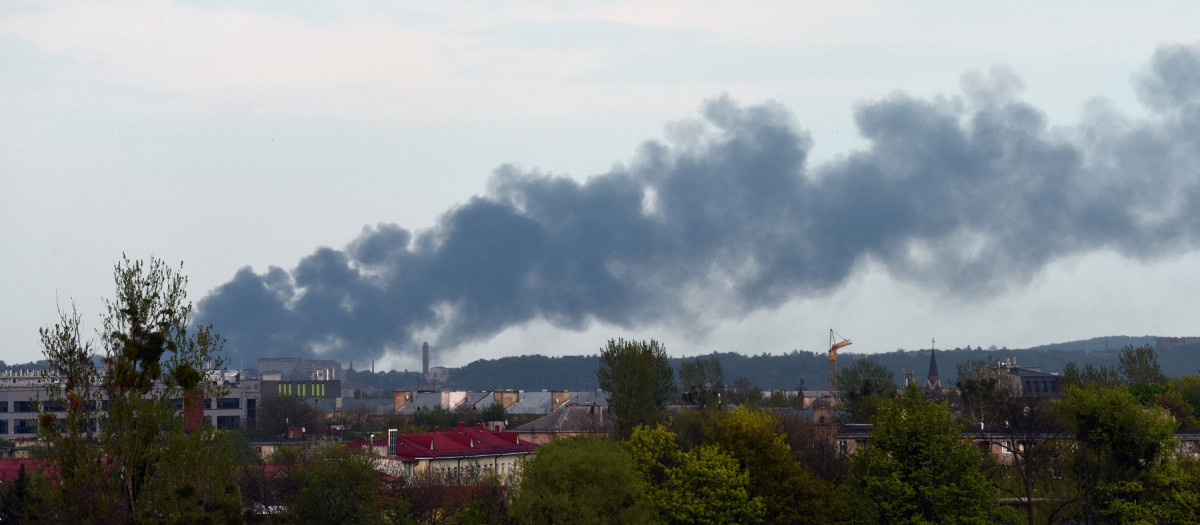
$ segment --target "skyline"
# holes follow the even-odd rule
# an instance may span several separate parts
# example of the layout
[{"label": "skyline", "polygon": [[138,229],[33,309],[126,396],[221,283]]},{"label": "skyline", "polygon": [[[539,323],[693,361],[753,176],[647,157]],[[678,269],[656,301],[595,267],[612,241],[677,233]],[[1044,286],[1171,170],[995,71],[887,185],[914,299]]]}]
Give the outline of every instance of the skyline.
[{"label": "skyline", "polygon": [[[622,258],[591,269],[590,279],[557,275],[537,260],[519,274],[557,285],[530,301],[527,283],[491,302],[478,298],[486,280],[455,289],[452,275],[409,315],[371,321],[409,329],[371,336],[368,348],[312,357],[359,360],[383,346],[403,357],[374,356],[382,368],[419,369],[421,341],[429,340],[443,366],[524,353],[572,355],[595,353],[608,338],[659,339],[671,353],[823,351],[830,327],[855,341],[855,353],[919,348],[936,336],[940,346],[1028,346],[1110,335],[1200,336],[1188,306],[1200,290],[1195,139],[1188,132],[1200,102],[1200,49],[1188,23],[1199,8],[1182,2],[1154,11],[1082,4],[950,11],[928,2],[906,11],[870,2],[829,7],[781,3],[730,11],[717,4],[608,4],[543,8],[532,3],[480,8],[455,5],[391,10],[365,3],[253,10],[210,2],[118,2],[0,9],[0,55],[7,73],[0,82],[0,237],[9,248],[0,258],[0,327],[8,363],[38,359],[37,329],[55,321],[55,302],[76,298],[88,328],[99,327],[100,297],[111,295],[111,268],[121,253],[183,262],[194,303],[241,278],[297,280],[297,268],[337,269],[313,254],[365,257],[374,244],[420,261],[463,262],[478,243],[465,241],[461,252],[439,251],[456,217],[502,203],[544,231],[584,207],[555,211],[552,204],[626,195],[643,207],[579,220],[578,225],[623,224],[585,237],[549,236],[561,250],[621,246],[612,232],[635,232],[656,245],[688,239],[670,250],[645,252],[670,263],[666,270]],[[777,138],[758,159],[773,159],[754,185],[730,183],[748,175],[723,146],[765,133]],[[459,298],[484,313],[432,329],[419,319]],[[227,336],[249,332],[254,317],[240,313],[216,327]],[[981,134],[991,129],[1012,140],[990,161]],[[718,170],[664,170],[690,158]],[[703,208],[717,196],[742,197],[744,205]],[[417,272],[396,289],[407,294],[430,274]],[[297,332],[284,307],[279,317],[288,334]],[[758,198],[797,198],[765,207]],[[804,235],[788,229],[803,224],[819,226]],[[704,175],[712,193],[690,185]],[[437,338],[459,346],[448,357]],[[624,289],[622,301],[598,300]]]}]

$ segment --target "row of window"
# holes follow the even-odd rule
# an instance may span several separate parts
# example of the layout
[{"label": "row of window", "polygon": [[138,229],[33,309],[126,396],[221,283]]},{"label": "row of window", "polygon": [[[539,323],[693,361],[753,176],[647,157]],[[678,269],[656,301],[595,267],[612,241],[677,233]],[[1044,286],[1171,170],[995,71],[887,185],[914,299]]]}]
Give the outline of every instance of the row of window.
[{"label": "row of window", "polygon": [[9,435],[9,422],[12,422],[12,434],[36,434],[38,425],[37,419],[16,419],[10,420],[4,419],[0,419],[0,435]]},{"label": "row of window", "polygon": [[[10,431],[9,426],[11,421],[12,429],[11,434],[36,434],[38,431],[38,420],[35,418],[27,419],[0,419],[0,435],[9,435]],[[216,427],[220,429],[231,429],[240,427],[242,422],[241,416],[235,415],[230,416],[216,416]],[[94,432],[98,432],[98,423],[96,417],[89,420],[90,431]],[[212,416],[205,416],[204,420],[208,425],[213,423]],[[56,420],[55,424],[61,430],[62,424],[62,420]]]},{"label": "row of window", "polygon": [[[12,401],[12,413],[38,413],[38,401]],[[217,398],[216,403],[217,409],[241,409],[241,398],[229,398]],[[66,410],[61,401],[42,401],[42,412],[62,412]],[[90,410],[96,410],[107,411],[110,406],[109,400],[92,400],[87,403]],[[0,401],[0,413],[9,413],[10,401]],[[176,399],[171,401],[171,405],[178,409],[182,409],[184,401]],[[204,406],[206,410],[211,409],[211,399],[204,399]]]},{"label": "row of window", "polygon": [[324,397],[326,394],[325,384],[321,383],[306,384],[302,383],[295,384],[291,383],[281,383],[277,385],[278,389],[278,395],[282,396],[317,397]]}]

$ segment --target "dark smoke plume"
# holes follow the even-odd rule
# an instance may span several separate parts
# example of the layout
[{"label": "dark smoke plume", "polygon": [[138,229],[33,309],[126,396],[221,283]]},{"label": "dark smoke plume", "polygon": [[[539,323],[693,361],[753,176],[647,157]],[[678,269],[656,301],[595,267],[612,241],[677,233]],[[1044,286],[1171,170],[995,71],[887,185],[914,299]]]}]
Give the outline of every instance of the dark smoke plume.
[{"label": "dark smoke plume", "polygon": [[778,104],[743,107],[724,97],[704,104],[701,119],[671,127],[670,140],[645,142],[629,165],[584,181],[499,167],[486,194],[449,211],[434,229],[414,233],[389,223],[366,229],[344,249],[320,248],[290,272],[273,266],[263,275],[246,268],[198,304],[203,322],[215,324],[242,356],[299,355],[364,360],[390,351],[417,352],[416,332],[434,332],[440,349],[489,338],[508,328],[540,318],[565,329],[582,329],[596,321],[622,326],[687,322],[703,311],[735,316],[777,306],[793,298],[832,292],[868,258],[882,263],[895,276],[953,294],[981,296],[1028,280],[1055,258],[1102,249],[1146,259],[1180,253],[1197,247],[1200,221],[1200,49],[1176,46],[1160,48],[1141,77],[1137,91],[1154,116],[1140,120],[1123,116],[1100,101],[1090,103],[1080,126],[1050,130],[1042,112],[1016,98],[1020,82],[1004,69],[964,77],[962,97],[922,100],[899,94],[858,108],[855,119],[871,147],[820,166],[806,166],[811,140]]}]

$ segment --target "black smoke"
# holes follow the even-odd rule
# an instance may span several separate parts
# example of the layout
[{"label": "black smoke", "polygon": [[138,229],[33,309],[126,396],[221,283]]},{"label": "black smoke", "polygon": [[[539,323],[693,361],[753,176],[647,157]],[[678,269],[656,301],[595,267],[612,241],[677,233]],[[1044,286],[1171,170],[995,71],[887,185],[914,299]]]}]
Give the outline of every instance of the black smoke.
[{"label": "black smoke", "polygon": [[1020,81],[1004,69],[964,77],[962,95],[925,100],[899,94],[857,108],[857,125],[871,146],[816,167],[807,165],[812,141],[777,103],[744,107],[725,97],[704,104],[700,119],[670,127],[669,140],[645,142],[628,165],[582,181],[504,167],[497,169],[487,193],[447,212],[434,229],[414,233],[389,223],[367,228],[343,249],[319,248],[290,271],[274,267],[261,275],[246,267],[199,303],[200,317],[228,338],[228,348],[245,356],[300,355],[365,360],[390,351],[418,352],[417,332],[434,333],[441,349],[487,338],[537,318],[566,329],[582,329],[595,321],[621,326],[690,322],[705,311],[734,316],[777,306],[791,299],[834,291],[866,260],[880,261],[894,276],[952,294],[981,296],[1025,282],[1056,258],[1099,249],[1150,260],[1195,249],[1200,228],[1200,49],[1175,46],[1161,48],[1139,77],[1138,92],[1152,116],[1138,119],[1122,115],[1100,100],[1089,103],[1079,126],[1051,129],[1043,112],[1018,99]]}]

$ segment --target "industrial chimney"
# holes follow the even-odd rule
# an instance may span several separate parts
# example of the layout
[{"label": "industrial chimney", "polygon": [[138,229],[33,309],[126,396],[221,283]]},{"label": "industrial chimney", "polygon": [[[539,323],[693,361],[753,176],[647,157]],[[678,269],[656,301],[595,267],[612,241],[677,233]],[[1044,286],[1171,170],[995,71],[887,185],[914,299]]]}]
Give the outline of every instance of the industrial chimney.
[{"label": "industrial chimney", "polygon": [[422,349],[422,359],[423,367],[422,371],[424,375],[429,373],[429,346],[427,342],[424,342]]}]

